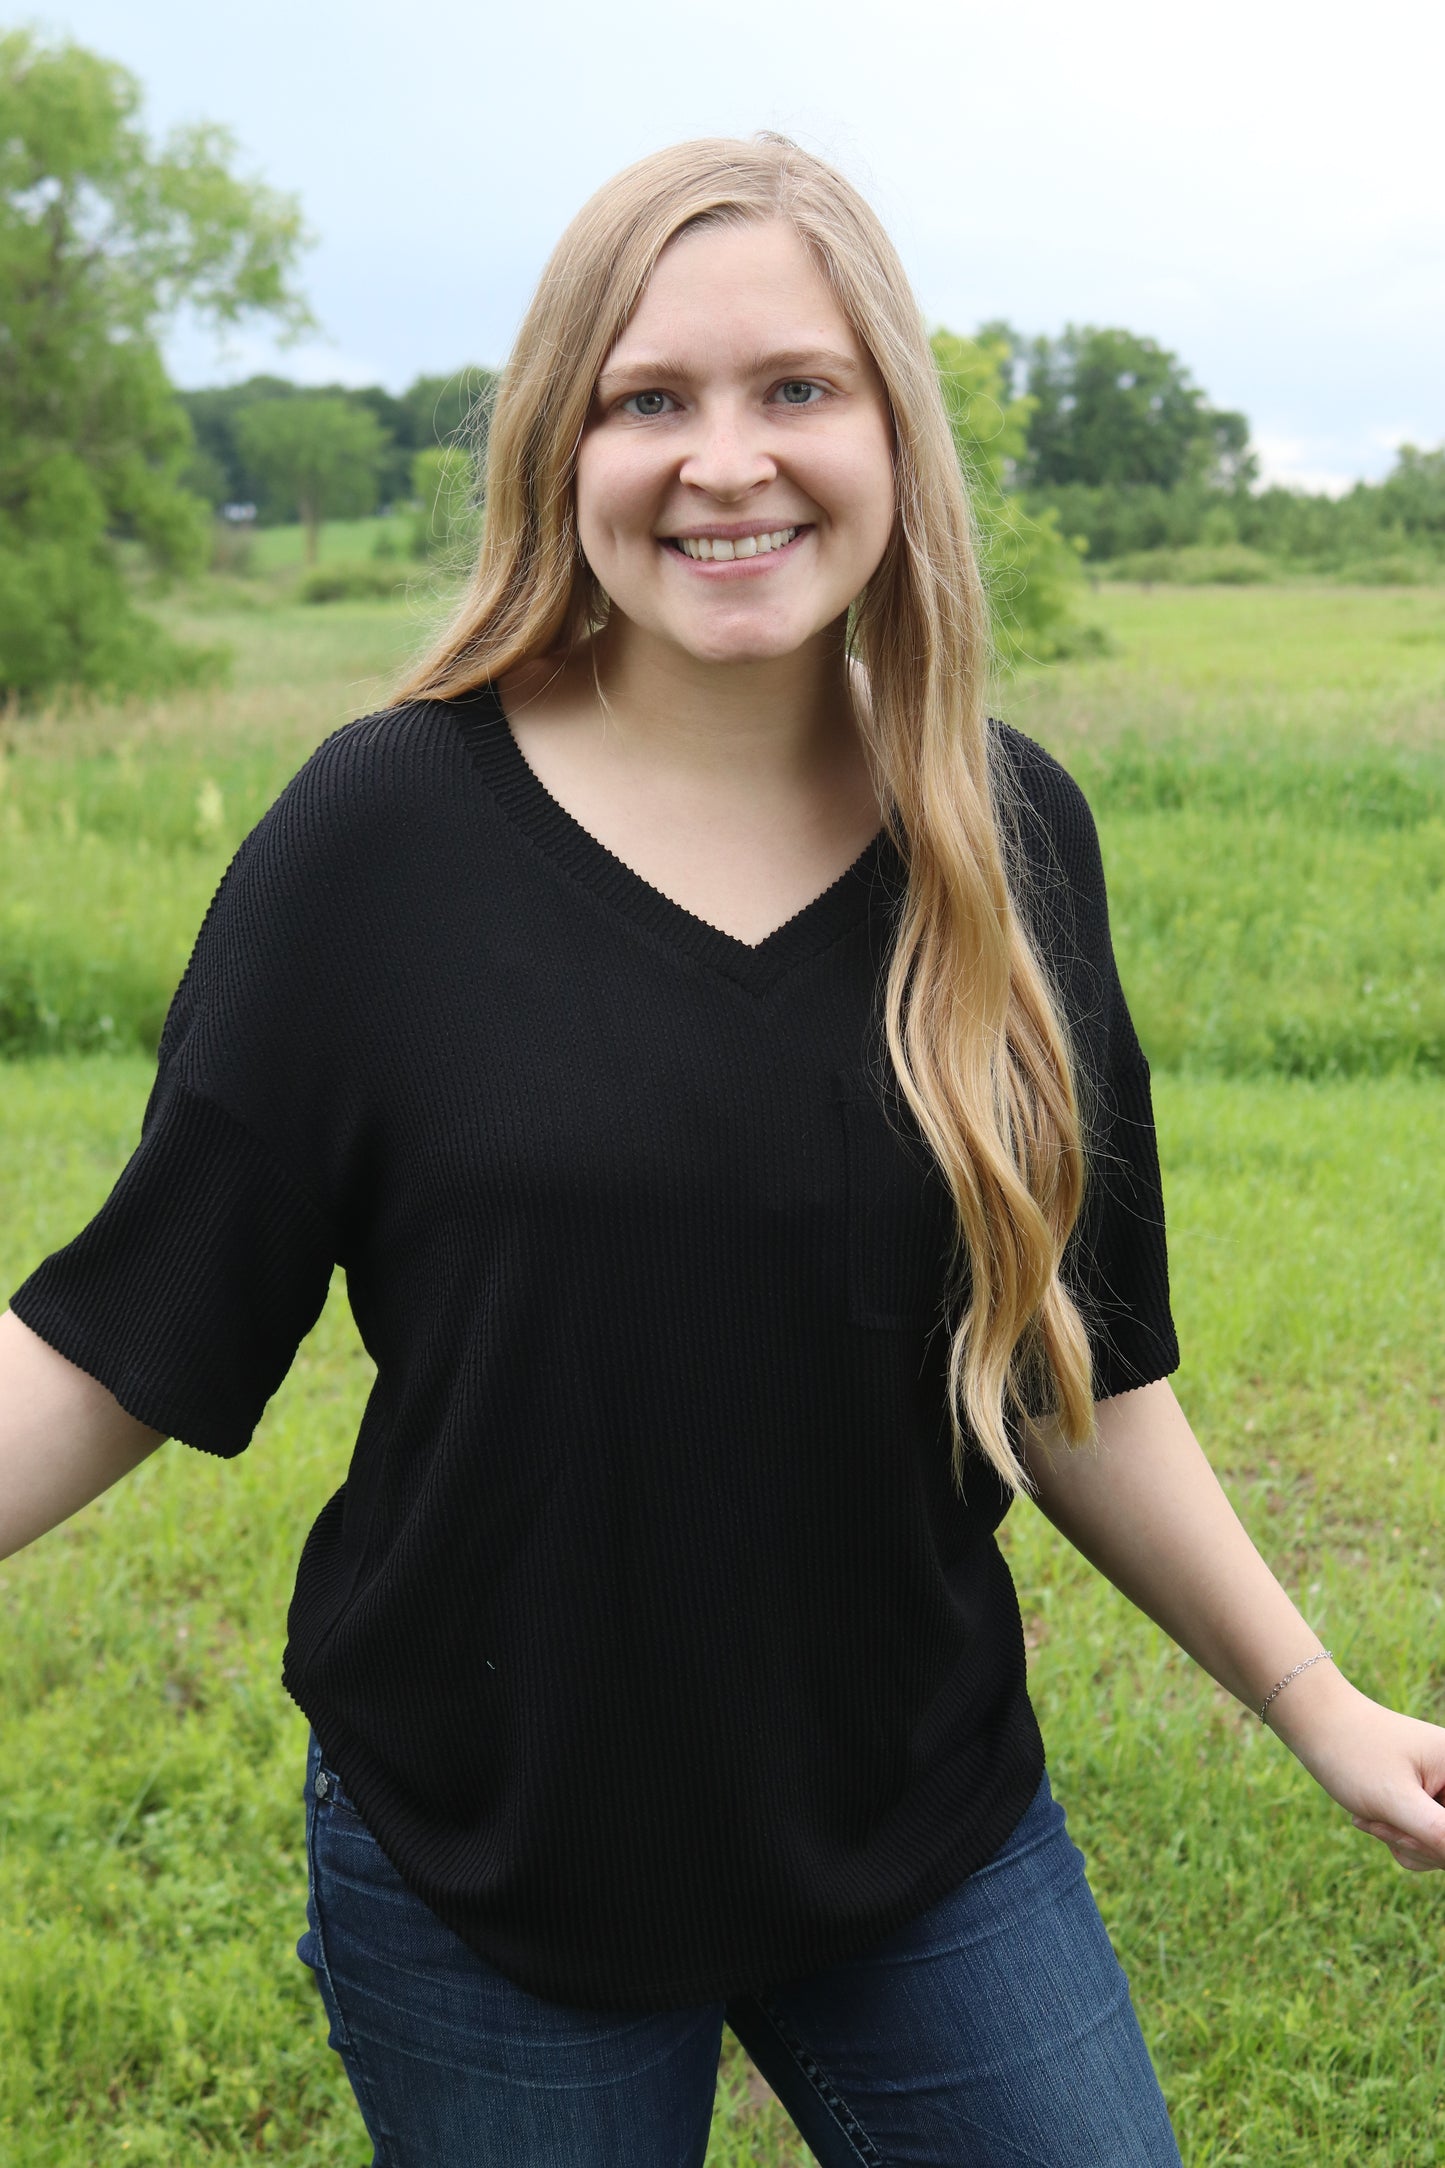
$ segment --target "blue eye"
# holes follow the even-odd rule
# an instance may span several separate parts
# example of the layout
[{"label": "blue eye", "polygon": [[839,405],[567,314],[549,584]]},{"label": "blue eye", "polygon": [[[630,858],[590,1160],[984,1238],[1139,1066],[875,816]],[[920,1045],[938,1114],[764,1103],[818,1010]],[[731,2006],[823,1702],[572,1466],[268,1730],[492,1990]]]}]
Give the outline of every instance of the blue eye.
[{"label": "blue eye", "polygon": [[783,397],[783,403],[801,406],[801,405],[818,403],[813,397],[796,398],[789,395],[798,393],[809,394],[817,393],[821,397],[823,393],[823,387],[809,380],[788,380],[779,387]]},{"label": "blue eye", "polygon": [[[647,390],[631,395],[620,403],[622,410],[635,409],[638,401],[665,401],[671,396],[655,390]],[[642,411],[637,418],[655,418],[661,411],[661,407],[651,406]]]}]

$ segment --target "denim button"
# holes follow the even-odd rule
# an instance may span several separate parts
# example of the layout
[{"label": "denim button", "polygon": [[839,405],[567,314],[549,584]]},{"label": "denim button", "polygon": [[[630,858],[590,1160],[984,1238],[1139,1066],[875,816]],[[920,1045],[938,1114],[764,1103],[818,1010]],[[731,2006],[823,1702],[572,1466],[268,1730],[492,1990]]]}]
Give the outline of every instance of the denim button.
[{"label": "denim button", "polygon": [[314,1785],[315,1796],[321,1800],[325,1800],[331,1790],[331,1780],[325,1768],[319,1768],[316,1775]]}]

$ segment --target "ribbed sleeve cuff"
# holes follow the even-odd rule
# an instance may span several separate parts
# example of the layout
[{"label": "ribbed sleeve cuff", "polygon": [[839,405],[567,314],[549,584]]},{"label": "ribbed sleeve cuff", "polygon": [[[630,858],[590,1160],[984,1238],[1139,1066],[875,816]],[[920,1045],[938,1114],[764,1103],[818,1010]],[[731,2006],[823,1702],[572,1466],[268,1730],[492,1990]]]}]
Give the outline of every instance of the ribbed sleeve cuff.
[{"label": "ribbed sleeve cuff", "polygon": [[221,1107],[181,1085],[163,1081],[148,1109],[140,1143],[99,1212],[70,1243],[44,1260],[11,1296],[10,1307],[30,1329],[110,1391],[127,1413],[170,1436],[224,1458],[241,1453],[325,1302],[334,1257],[329,1233],[318,1207],[299,1189],[265,1146]]}]

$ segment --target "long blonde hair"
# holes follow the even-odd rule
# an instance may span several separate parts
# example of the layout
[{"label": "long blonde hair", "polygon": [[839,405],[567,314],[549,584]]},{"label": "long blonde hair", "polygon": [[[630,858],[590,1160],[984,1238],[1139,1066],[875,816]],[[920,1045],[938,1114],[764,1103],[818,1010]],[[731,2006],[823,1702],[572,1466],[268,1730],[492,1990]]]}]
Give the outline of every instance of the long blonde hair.
[{"label": "long blonde hair", "polygon": [[484,533],[474,574],[448,629],[397,689],[398,699],[458,697],[536,657],[565,655],[606,621],[607,603],[578,544],[574,460],[600,371],[639,300],[663,247],[686,227],[786,219],[816,260],[884,382],[895,432],[896,523],[883,559],[851,614],[850,649],[868,675],[857,721],[893,836],[909,867],[884,990],[884,1036],[899,1086],[948,1184],[956,1207],[947,1378],[955,1480],[961,1488],[970,1434],[1012,1491],[1028,1485],[1010,1434],[1018,1417],[1053,1415],[1064,1438],[1078,1443],[1094,1428],[1089,1341],[1058,1267],[1083,1197],[1084,1159],[1068,1038],[1050,987],[1010,893],[985,704],[990,640],[968,503],[920,313],[897,253],[872,209],[839,173],[781,135],[689,141],[645,157],[602,186],[569,224],[545,268],[496,395],[487,441]]}]

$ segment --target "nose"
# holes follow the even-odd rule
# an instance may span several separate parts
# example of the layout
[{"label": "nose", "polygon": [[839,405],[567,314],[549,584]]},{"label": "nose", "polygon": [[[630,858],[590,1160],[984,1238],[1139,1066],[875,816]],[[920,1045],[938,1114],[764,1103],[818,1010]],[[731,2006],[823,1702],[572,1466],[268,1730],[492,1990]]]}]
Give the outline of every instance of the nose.
[{"label": "nose", "polygon": [[722,502],[740,499],[776,476],[777,466],[763,437],[761,422],[728,404],[697,409],[680,468],[679,479],[689,486]]}]

